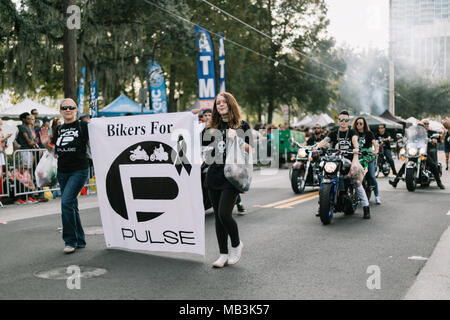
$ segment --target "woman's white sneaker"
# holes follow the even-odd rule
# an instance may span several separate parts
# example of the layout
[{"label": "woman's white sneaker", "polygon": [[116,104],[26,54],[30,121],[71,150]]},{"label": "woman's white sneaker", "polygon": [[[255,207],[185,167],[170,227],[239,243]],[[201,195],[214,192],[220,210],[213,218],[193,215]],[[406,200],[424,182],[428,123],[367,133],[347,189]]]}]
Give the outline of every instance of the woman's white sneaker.
[{"label": "woman's white sneaker", "polygon": [[212,266],[217,268],[221,268],[227,265],[229,257],[228,254],[220,254],[219,258],[214,262],[213,262]]},{"label": "woman's white sneaker", "polygon": [[236,247],[231,247],[230,252],[230,256],[228,260],[228,264],[231,265],[235,264],[240,260],[242,252],[243,246],[242,240],[239,245]]},{"label": "woman's white sneaker", "polygon": [[63,253],[69,254],[75,252],[75,248],[70,246],[66,246],[63,251],[65,252]]}]

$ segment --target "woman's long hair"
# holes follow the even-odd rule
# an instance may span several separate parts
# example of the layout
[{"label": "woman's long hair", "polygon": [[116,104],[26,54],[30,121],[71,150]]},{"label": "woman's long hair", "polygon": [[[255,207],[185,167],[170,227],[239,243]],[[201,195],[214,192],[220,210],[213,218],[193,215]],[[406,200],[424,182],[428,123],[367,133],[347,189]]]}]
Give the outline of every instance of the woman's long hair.
[{"label": "woman's long hair", "polygon": [[359,132],[356,127],[356,124],[358,120],[362,119],[364,123],[363,129],[364,127],[364,133],[371,131],[365,118],[361,116],[357,117],[356,117],[353,122],[351,128],[358,132]]},{"label": "woman's long hair", "polygon": [[220,92],[216,97],[214,101],[211,118],[207,124],[207,128],[217,129],[219,126],[221,120],[221,116],[217,109],[217,98],[220,96],[224,97],[228,107],[229,127],[233,129],[238,129],[241,124],[241,117],[240,108],[236,100],[232,94],[228,92]]}]

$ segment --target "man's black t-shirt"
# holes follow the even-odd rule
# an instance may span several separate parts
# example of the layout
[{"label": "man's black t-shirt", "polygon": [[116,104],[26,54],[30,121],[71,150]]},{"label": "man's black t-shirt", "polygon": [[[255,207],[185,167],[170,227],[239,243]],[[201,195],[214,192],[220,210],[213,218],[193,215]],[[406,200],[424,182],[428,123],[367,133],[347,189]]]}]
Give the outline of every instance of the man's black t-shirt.
[{"label": "man's black t-shirt", "polygon": [[[201,134],[203,146],[213,146],[214,148],[211,153],[211,157],[215,157],[215,150],[218,150],[222,157],[222,162],[218,163],[214,162],[209,167],[205,181],[205,186],[210,189],[218,190],[236,188],[224,177],[224,167],[226,158],[227,136],[227,131],[229,128],[228,122],[221,121],[217,130],[219,130],[221,134],[222,139],[216,141],[213,134],[211,134],[213,138],[211,140],[205,139],[206,130],[215,130],[213,129],[204,129]],[[241,121],[241,125],[238,129],[238,135],[241,129],[245,134],[244,141],[251,146],[253,146],[253,142],[252,133],[249,125],[246,121]],[[208,158],[206,161],[208,162]]]},{"label": "man's black t-shirt", "polygon": [[[376,140],[377,139],[382,138],[382,139],[386,139],[390,137],[390,136],[385,130],[385,132],[382,136],[378,131],[375,135]],[[391,148],[390,141],[384,141],[383,144],[383,148],[386,150],[390,150]]]},{"label": "man's black t-shirt", "polygon": [[87,154],[87,142],[89,141],[88,128],[86,122],[78,120],[69,124],[64,124],[56,128],[51,142],[55,147],[56,154],[58,155],[58,171],[64,173],[68,173],[80,170],[87,169],[89,165]]},{"label": "man's black t-shirt", "polygon": [[360,148],[371,148],[372,146],[372,142],[375,138],[375,137],[373,133],[374,132],[368,131],[364,133],[357,132],[358,134],[358,140]]},{"label": "man's black t-shirt", "polygon": [[307,141],[307,145],[309,146],[313,146],[314,144],[319,142],[325,138],[323,137],[325,136],[321,135],[318,137],[317,137],[314,135],[312,135]]},{"label": "man's black t-shirt", "polygon": [[357,135],[356,131],[352,129],[348,129],[348,130],[344,132],[339,130],[330,132],[331,133],[327,136],[330,140],[330,147],[333,149],[347,150],[351,150],[353,149],[352,138],[353,136]]}]

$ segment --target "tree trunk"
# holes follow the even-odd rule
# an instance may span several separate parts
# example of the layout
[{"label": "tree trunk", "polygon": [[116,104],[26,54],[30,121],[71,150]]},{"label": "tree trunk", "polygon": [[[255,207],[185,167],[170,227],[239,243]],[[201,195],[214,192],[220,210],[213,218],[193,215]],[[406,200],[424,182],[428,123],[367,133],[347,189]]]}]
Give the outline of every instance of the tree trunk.
[{"label": "tree trunk", "polygon": [[[64,90],[64,94],[65,98],[71,98],[78,103],[77,98],[76,80],[77,50],[76,33],[76,29],[69,29],[66,24],[64,31]],[[69,6],[74,4],[74,0],[65,0],[64,9],[66,13]]]},{"label": "tree trunk", "polygon": [[177,112],[177,108],[175,99],[174,98],[175,91],[176,73],[176,66],[175,64],[171,64],[170,69],[170,76],[169,95],[168,108],[168,112]]}]

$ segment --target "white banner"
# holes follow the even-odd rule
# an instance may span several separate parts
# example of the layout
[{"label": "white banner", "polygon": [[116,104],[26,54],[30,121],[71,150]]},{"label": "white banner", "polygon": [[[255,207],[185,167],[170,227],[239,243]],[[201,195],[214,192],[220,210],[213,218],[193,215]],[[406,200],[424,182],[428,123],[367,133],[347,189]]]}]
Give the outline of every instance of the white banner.
[{"label": "white banner", "polygon": [[95,173],[101,218],[107,247],[122,248],[136,250],[195,253],[205,255],[205,241],[204,212],[201,185],[200,160],[200,138],[198,132],[194,132],[198,118],[190,112],[103,118],[94,118],[88,126]]}]

